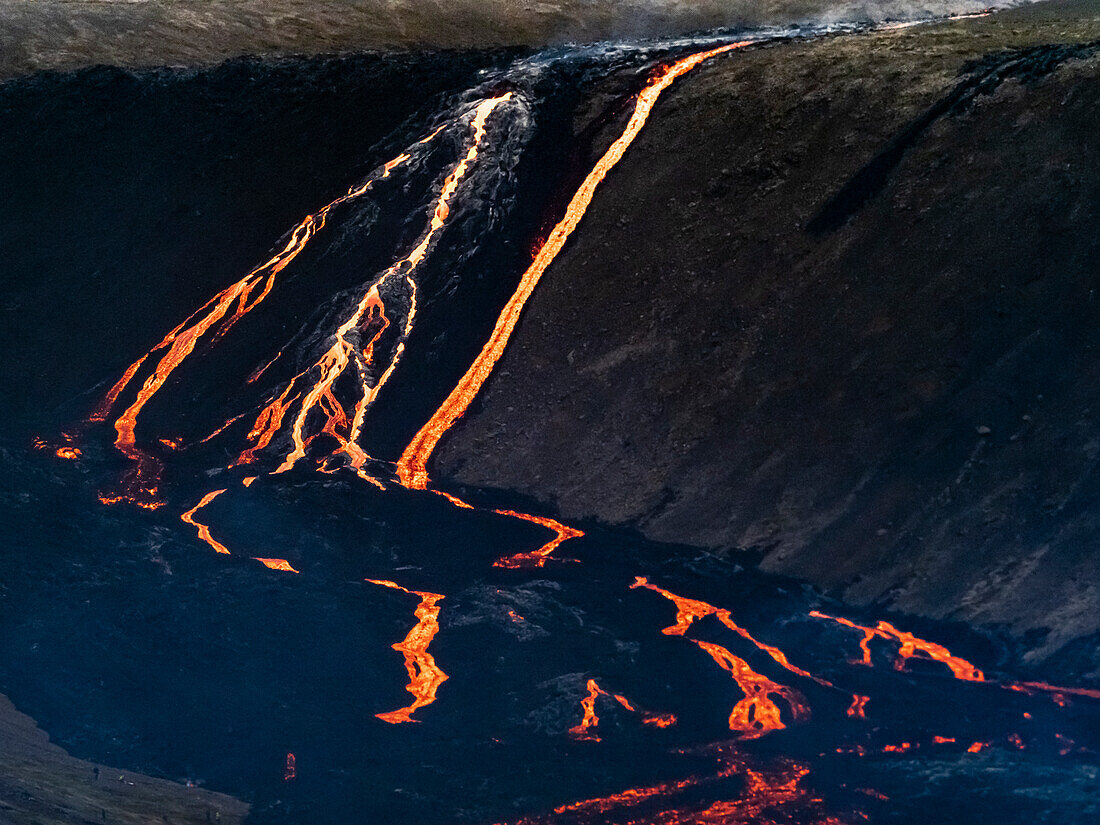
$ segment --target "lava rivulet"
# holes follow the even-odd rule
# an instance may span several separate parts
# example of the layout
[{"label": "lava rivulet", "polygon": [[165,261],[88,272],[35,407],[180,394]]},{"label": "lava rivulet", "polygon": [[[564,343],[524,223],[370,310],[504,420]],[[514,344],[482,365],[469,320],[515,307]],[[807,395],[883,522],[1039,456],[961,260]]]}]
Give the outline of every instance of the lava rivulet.
[{"label": "lava rivulet", "polygon": [[404,656],[409,683],[406,689],[415,699],[411,705],[394,711],[376,714],[377,718],[392,724],[416,721],[411,718],[415,711],[434,702],[439,686],[449,678],[436,664],[434,658],[427,649],[439,629],[438,618],[440,610],[438,603],[445,597],[439,594],[409,590],[391,581],[367,579],[370,583],[398,590],[421,598],[414,614],[418,621],[403,641],[396,643],[391,647]]},{"label": "lava rivulet", "polygon": [[889,622],[879,621],[875,627],[862,626],[841,617],[834,617],[815,610],[808,614],[813,617],[830,620],[863,632],[864,636],[860,644],[866,664],[871,665],[870,640],[876,636],[886,639],[893,639],[899,643],[898,658],[895,665],[898,670],[903,669],[908,659],[919,653],[948,667],[956,679],[981,682],[985,680],[983,672],[966,660],[952,655],[948,649],[941,645],[921,639],[910,633],[899,630]]},{"label": "lava rivulet", "polygon": [[180,516],[181,520],[195,527],[198,532],[198,537],[209,545],[217,552],[221,554],[230,554],[229,549],[213,538],[208,525],[197,521],[194,517],[195,513],[206,506],[217,497],[227,491],[223,489],[218,489],[205,494],[197,504]]},{"label": "lava rivulet", "polygon": [[[747,737],[757,737],[769,732],[784,728],[780,709],[773,700],[773,696],[781,698],[788,706],[795,722],[809,718],[810,710],[800,692],[775,682],[756,672],[743,660],[719,644],[689,639],[710,656],[718,665],[731,674],[745,697],[734,706],[729,718],[729,727]],[[643,577],[636,577],[631,589],[646,588],[658,593],[673,602],[677,610],[676,623],[661,630],[666,635],[684,636],[694,621],[714,614],[722,623],[768,654],[779,664],[792,672],[830,686],[830,684],[789,663],[786,656],[775,647],[762,644],[733,622],[729,611],[717,608],[704,602],[679,596],[650,583]]]},{"label": "lava rivulet", "polygon": [[562,524],[553,519],[532,515],[510,510],[494,510],[495,513],[529,521],[547,528],[555,533],[554,538],[536,550],[525,553],[520,553],[499,559],[494,563],[494,567],[511,569],[530,568],[539,568],[543,567],[554,551],[564,542],[570,539],[580,537],[584,535],[583,531]]},{"label": "lava rivulet", "polygon": [[[599,717],[596,711],[596,701],[601,696],[612,699],[630,713],[639,713],[638,709],[625,696],[609,693],[601,688],[594,679],[588,679],[586,684],[587,694],[581,701],[582,719],[577,725],[569,729],[568,733],[573,739],[598,742],[600,738],[593,733],[593,729],[599,725]],[[642,720],[643,724],[660,728],[666,728],[676,723],[676,717],[671,714],[644,714]]]},{"label": "lava rivulet", "polygon": [[[112,387],[90,417],[90,422],[103,421],[126,388],[147,360],[160,354],[158,362],[139,390],[136,397],[115,422],[116,448],[136,464],[124,483],[124,492],[108,500],[148,503],[156,498],[161,464],[156,457],[137,447],[135,430],[138,418],[145,406],[159,391],[171,375],[195,349],[201,339],[210,332],[214,341],[224,336],[234,324],[265,300],[270,293],[280,272],[293,261],[322,227],[331,210],[367,192],[376,180],[371,178],[307,217],[292,231],[285,247],[241,279],[218,293],[175,328],[147,353],[132,364]],[[409,154],[403,154],[384,165],[378,179],[388,177],[393,168],[408,159]]]},{"label": "lava rivulet", "polygon": [[[675,781],[628,789],[615,793],[558,806],[548,815],[522,818],[512,825],[563,825],[567,823],[606,823],[612,815],[615,821],[635,825],[765,825],[779,822],[838,823],[821,812],[821,801],[800,785],[809,772],[808,767],[785,758],[763,767],[757,766],[725,744],[703,749],[698,755],[714,758],[717,762],[714,770]],[[679,797],[696,797],[700,791],[711,786],[719,786],[736,777],[744,780],[735,796],[709,801]],[[646,813],[632,811],[644,804],[651,810]]]},{"label": "lava rivulet", "polygon": [[[327,421],[321,431],[336,437],[339,446],[335,452],[346,454],[355,470],[359,473],[368,457],[358,443],[366,413],[397,366],[405,347],[405,339],[412,330],[416,314],[416,284],[411,275],[427,255],[438,234],[445,226],[451,210],[451,202],[460,184],[478,157],[489,117],[498,107],[511,99],[511,92],[481,102],[476,108],[471,125],[472,136],[468,150],[445,180],[434,206],[429,228],[414,248],[377,278],[360,300],[354,310],[335,332],[333,342],[312,367],[299,375],[318,374],[313,386],[305,393],[291,429],[292,448],[274,473],[286,472],[305,456],[309,439],[305,435],[308,418],[313,411],[318,410]],[[402,280],[410,291],[409,306],[403,330],[389,365],[372,386],[365,376],[374,356],[374,345],[380,332],[376,325],[375,334],[365,346],[357,346],[355,340],[363,324],[375,318],[384,318],[385,308],[380,291],[392,279]],[[354,360],[362,393],[350,420],[333,394],[333,386]],[[390,323],[386,318],[383,328]]]},{"label": "lava rivulet", "polygon": [[426,489],[428,481],[427,463],[440,439],[465,412],[503,353],[525,305],[545,271],[564,247],[567,240],[580,223],[600,183],[618,162],[642,129],[659,97],[674,81],[709,58],[745,46],[748,41],[724,45],[683,58],[668,66],[638,95],[634,112],[624,131],[591,170],[567,206],[565,215],[552,231],[521,279],[519,285],[499,316],[487,342],[473,363],[435,413],[414,437],[397,463],[397,473],[402,485],[414,489]]},{"label": "lava rivulet", "polygon": [[288,560],[279,558],[268,558],[254,557],[254,560],[258,561],[270,569],[275,570],[296,573],[300,572],[292,567]]}]

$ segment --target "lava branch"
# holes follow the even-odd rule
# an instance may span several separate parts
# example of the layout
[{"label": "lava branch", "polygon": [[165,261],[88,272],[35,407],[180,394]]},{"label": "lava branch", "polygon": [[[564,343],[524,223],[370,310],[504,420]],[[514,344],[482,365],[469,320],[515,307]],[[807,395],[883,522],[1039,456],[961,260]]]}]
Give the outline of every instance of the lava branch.
[{"label": "lava branch", "polygon": [[554,551],[565,541],[583,536],[584,532],[576,528],[570,527],[550,518],[536,516],[510,510],[494,510],[495,513],[531,522],[543,526],[555,533],[555,537],[536,550],[501,558],[494,562],[493,566],[506,569],[539,568],[543,567]]},{"label": "lava branch", "polygon": [[[197,521],[194,516],[197,512],[205,507],[221,494],[225,493],[227,489],[219,489],[206,493],[195,506],[180,515],[181,520],[195,527],[199,538],[220,554],[231,555],[230,551],[225,545],[213,538],[210,528],[207,524]],[[259,561],[269,569],[295,573],[299,573],[286,559],[253,557],[255,561]]]},{"label": "lava branch", "polygon": [[[416,283],[412,275],[427,255],[450,215],[451,203],[459,185],[478,157],[489,117],[498,107],[511,99],[512,92],[480,102],[471,123],[472,136],[468,150],[445,180],[434,207],[429,228],[415,247],[375,280],[345,322],[335,331],[333,343],[311,368],[296,376],[294,381],[314,371],[320,375],[305,394],[291,428],[292,449],[273,473],[287,472],[304,456],[311,438],[304,434],[311,411],[320,411],[326,422],[321,431],[336,438],[338,445],[331,457],[344,453],[358,474],[365,476],[364,465],[369,458],[358,443],[366,413],[397,366],[405,347],[405,341],[414,326],[417,308]],[[402,278],[410,291],[410,306],[405,324],[390,363],[372,387],[366,380],[367,368],[373,360],[373,347],[381,331],[362,349],[353,344],[351,333],[373,317],[384,317],[385,309],[380,290],[393,278]],[[354,360],[362,392],[350,421],[333,393],[334,384]],[[339,430],[346,430],[347,436],[341,435]]]},{"label": "lava branch", "polygon": [[407,446],[397,464],[397,474],[402,486],[413,489],[426,489],[428,482],[427,463],[441,438],[465,412],[478,393],[504,351],[525,305],[545,271],[558,255],[584,215],[600,183],[623,156],[645,124],[660,95],[677,79],[711,57],[749,44],[745,41],[726,45],[695,54],[677,61],[667,67],[638,95],[634,112],[626,128],[589,173],[567,206],[565,215],[554,228],[522,277],[516,290],[502,311],[487,342],[473,363],[438,409]]},{"label": "lava branch", "polygon": [[[164,351],[153,371],[146,379],[134,400],[115,422],[115,448],[136,464],[124,483],[125,490],[121,495],[100,498],[107,503],[125,502],[154,507],[161,464],[157,458],[137,447],[135,431],[138,417],[145,406],[159,391],[171,375],[194,350],[201,339],[210,332],[214,341],[219,340],[243,317],[263,302],[270,293],[280,272],[290,264],[324,225],[329,214],[333,209],[366,193],[376,181],[387,178],[393,170],[412,157],[407,151],[383,164],[380,172],[307,217],[293,229],[284,248],[235,283],[219,292],[164,337],[157,345],[127,368],[119,380],[114,384],[88,419],[89,423],[104,421],[123,392],[147,360]],[[438,134],[437,130],[416,145],[428,142]]]},{"label": "lava branch", "polygon": [[181,520],[197,528],[199,538],[210,546],[218,553],[227,555],[231,553],[227,547],[213,538],[209,526],[196,520],[194,516],[196,512],[205,507],[213,500],[226,491],[226,489],[218,489],[205,494],[195,506],[181,515]]},{"label": "lava branch", "polygon": [[[659,804],[660,808],[640,818],[630,817],[629,822],[668,825],[731,825],[774,821],[771,817],[780,810],[797,817],[797,821],[836,825],[838,820],[821,815],[821,801],[800,784],[810,771],[806,766],[784,758],[762,768],[754,765],[725,743],[690,752],[715,758],[716,766],[713,771],[655,785],[627,789],[607,796],[591,798],[558,806],[550,814],[528,817],[515,821],[512,825],[560,825],[564,823],[604,823],[609,812],[622,811],[614,819],[628,815],[625,810],[644,804]],[[744,783],[736,797],[720,799],[709,803],[685,799],[675,806],[672,800],[690,790],[719,784],[736,776],[743,777]]]},{"label": "lava branch", "polygon": [[[582,719],[577,725],[569,729],[568,735],[577,740],[599,742],[601,738],[592,732],[599,724],[599,717],[596,712],[595,704],[600,695],[614,700],[630,713],[639,713],[638,709],[623,695],[609,693],[601,688],[594,679],[588,679],[586,686],[588,693],[581,701]],[[674,714],[655,714],[643,713],[642,720],[643,725],[666,728],[676,723],[677,719]]]},{"label": "lava branch", "polygon": [[[754,671],[745,661],[718,644],[688,639],[709,655],[718,665],[731,674],[745,697],[734,706],[729,718],[729,727],[749,738],[755,738],[772,731],[785,728],[780,710],[771,697],[775,695],[786,702],[795,721],[801,721],[810,717],[810,709],[799,692],[773,681]],[[716,608],[708,603],[679,596],[650,583],[643,577],[637,577],[630,589],[645,588],[658,593],[673,602],[677,609],[676,623],[661,630],[664,635],[686,636],[687,631],[696,620],[713,615],[722,623],[768,654],[785,669],[829,687],[834,685],[791,664],[778,648],[760,643],[747,632],[734,623],[728,610]]]},{"label": "lava branch", "polygon": [[436,701],[436,694],[440,685],[449,678],[436,664],[434,658],[427,650],[431,641],[439,630],[438,618],[440,610],[438,603],[445,597],[439,594],[409,590],[391,581],[366,579],[367,582],[394,589],[419,597],[421,601],[414,614],[419,621],[409,632],[403,641],[394,644],[391,648],[403,654],[409,679],[407,690],[414,698],[414,702],[407,707],[389,712],[376,714],[377,718],[392,724],[417,721],[411,718],[415,711]]},{"label": "lava branch", "polygon": [[982,671],[966,660],[952,655],[947,648],[936,643],[926,641],[906,632],[900,631],[889,622],[879,621],[875,627],[862,626],[842,617],[834,617],[815,610],[808,614],[815,618],[830,620],[850,628],[863,632],[864,636],[860,643],[864,664],[871,665],[870,641],[877,636],[886,639],[893,639],[899,643],[898,658],[895,664],[896,670],[902,670],[909,659],[919,653],[934,661],[941,662],[949,668],[956,679],[981,682],[986,681]]}]

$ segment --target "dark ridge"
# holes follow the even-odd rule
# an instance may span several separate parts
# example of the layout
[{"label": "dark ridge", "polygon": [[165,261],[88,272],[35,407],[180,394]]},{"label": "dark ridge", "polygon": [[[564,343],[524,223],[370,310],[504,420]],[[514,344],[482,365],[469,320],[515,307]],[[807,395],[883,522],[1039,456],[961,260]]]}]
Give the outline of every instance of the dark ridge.
[{"label": "dark ridge", "polygon": [[822,235],[838,229],[884,189],[892,172],[929,127],[941,117],[965,113],[979,96],[992,94],[1003,82],[1014,78],[1024,83],[1032,83],[1054,72],[1065,62],[1090,56],[1100,49],[1100,40],[1084,44],[1054,44],[995,53],[964,64],[960,73],[968,76],[952,90],[906,127],[877,155],[853,176],[820,210],[807,224],[806,230],[813,235]]}]

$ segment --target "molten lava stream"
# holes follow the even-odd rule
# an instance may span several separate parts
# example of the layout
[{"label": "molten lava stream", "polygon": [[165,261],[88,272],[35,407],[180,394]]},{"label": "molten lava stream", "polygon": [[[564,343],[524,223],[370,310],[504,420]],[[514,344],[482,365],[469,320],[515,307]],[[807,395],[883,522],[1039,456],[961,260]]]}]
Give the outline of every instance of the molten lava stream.
[{"label": "molten lava stream", "polygon": [[218,489],[205,494],[197,504],[180,516],[181,520],[197,528],[199,538],[220,554],[230,554],[230,550],[212,537],[209,526],[196,520],[194,516],[199,510],[205,507],[218,496],[224,493],[227,489]]},{"label": "molten lava stream", "polygon": [[[728,745],[715,745],[692,752],[716,763],[715,769],[679,780],[628,789],[601,797],[596,797],[557,806],[550,814],[522,818],[511,825],[566,825],[622,823],[626,825],[765,825],[781,822],[813,823],[839,825],[838,821],[824,814],[821,801],[800,785],[809,772],[808,768],[791,760],[783,759],[759,768]],[[719,792],[722,784],[739,777],[743,782],[733,796]],[[711,801],[700,801],[697,796],[705,789],[710,789]],[[690,791],[691,801],[683,798]]]},{"label": "molten lava stream", "polygon": [[[414,326],[417,310],[417,284],[412,276],[431,249],[437,236],[447,223],[454,195],[479,156],[491,113],[512,98],[511,92],[483,101],[476,107],[471,124],[472,135],[468,150],[446,178],[434,206],[428,230],[410,252],[391,266],[371,284],[347,319],[336,329],[332,343],[313,366],[296,376],[292,383],[311,374],[317,375],[312,386],[305,391],[290,431],[292,448],[273,473],[285,473],[304,457],[313,436],[305,435],[310,414],[318,413],[324,422],[320,432],[335,438],[337,446],[329,458],[345,455],[353,469],[366,480],[381,483],[367,475],[363,467],[370,458],[359,444],[366,413],[398,365],[405,347],[405,341]],[[375,343],[389,324],[381,291],[392,280],[404,283],[410,294],[407,318],[389,364],[372,386],[366,376],[373,361]],[[360,387],[360,396],[350,419],[335,396],[333,387],[353,362]],[[356,340],[365,326],[374,324],[374,333],[365,346],[356,346]]]},{"label": "molten lava stream", "polygon": [[391,581],[366,579],[370,583],[397,590],[419,597],[420,602],[414,614],[418,621],[403,641],[396,643],[391,647],[403,655],[409,679],[407,690],[415,699],[411,705],[394,711],[376,714],[377,718],[392,724],[416,721],[411,718],[415,711],[434,702],[439,686],[449,678],[436,664],[434,658],[427,650],[431,641],[439,630],[438,618],[440,610],[438,603],[445,597],[439,594],[409,590]]},{"label": "molten lava stream", "polygon": [[[593,729],[599,725],[599,717],[596,712],[596,701],[601,696],[612,699],[630,713],[639,713],[638,709],[623,695],[609,693],[600,688],[595,679],[589,679],[586,685],[587,695],[581,702],[582,720],[567,732],[571,737],[578,740],[600,742],[600,738],[593,733]],[[660,728],[666,728],[676,724],[677,718],[672,714],[644,714],[642,720],[643,724]]]},{"label": "molten lava stream", "polygon": [[583,536],[583,531],[562,524],[553,519],[531,515],[515,511],[498,509],[492,512],[538,524],[554,532],[554,538],[536,550],[525,553],[520,553],[499,559],[494,562],[494,567],[510,569],[533,568],[542,568],[554,551],[565,541]]},{"label": "molten lava stream", "polygon": [[902,670],[909,659],[919,653],[932,660],[942,663],[948,667],[957,680],[984,682],[985,678],[982,671],[966,660],[952,655],[946,647],[919,638],[910,633],[901,631],[888,622],[880,620],[874,628],[863,626],[841,617],[836,617],[814,610],[809,615],[815,618],[830,620],[850,628],[860,631],[864,634],[860,644],[863,654],[863,664],[872,665],[869,643],[875,636],[887,639],[893,639],[899,643],[898,658],[895,665],[896,669]]},{"label": "molten lava stream", "polygon": [[[123,392],[147,361],[163,351],[151,374],[146,378],[135,398],[115,422],[115,447],[135,464],[123,484],[125,490],[117,496],[100,496],[105,503],[129,502],[149,507],[157,504],[157,482],[161,469],[160,461],[154,456],[138,448],[135,431],[139,415],[147,404],[160,390],[171,375],[192,353],[201,339],[209,333],[214,341],[219,340],[242,318],[263,302],[270,293],[279,275],[299,254],[324,225],[328,215],[335,207],[362,196],[378,180],[387,178],[394,169],[412,157],[406,152],[385,163],[377,177],[371,178],[307,217],[292,230],[284,248],[238,281],[219,292],[170,332],[152,349],[128,367],[89,417],[89,423],[105,420]],[[420,143],[424,143],[438,134],[438,130]]]},{"label": "molten lava stream", "polygon": [[436,412],[414,437],[397,462],[397,474],[402,486],[413,489],[426,489],[428,482],[427,463],[440,439],[464,413],[492,371],[507,345],[524,307],[543,274],[564,247],[567,240],[580,223],[600,183],[619,161],[644,126],[660,95],[677,79],[711,57],[745,46],[748,42],[738,42],[694,54],[679,60],[667,67],[638,95],[633,114],[624,131],[601,158],[584,180],[566,208],[565,215],[551,232],[501,313],[487,342],[475,360]]},{"label": "molten lava stream", "polygon": [[[810,709],[799,692],[775,682],[756,672],[743,660],[719,644],[689,639],[731,675],[744,695],[743,699],[734,706],[729,718],[729,727],[749,738],[756,738],[769,732],[785,728],[780,709],[773,700],[773,696],[781,698],[787,705],[795,721],[802,721],[810,717]],[[679,596],[650,583],[643,577],[637,577],[630,589],[645,588],[658,593],[673,602],[677,610],[676,623],[662,630],[665,635],[686,636],[687,631],[696,620],[713,615],[723,624],[753,644],[790,672],[813,680],[825,686],[834,687],[831,683],[791,664],[785,654],[776,647],[761,643],[734,622],[728,610],[716,608],[708,603]]]}]

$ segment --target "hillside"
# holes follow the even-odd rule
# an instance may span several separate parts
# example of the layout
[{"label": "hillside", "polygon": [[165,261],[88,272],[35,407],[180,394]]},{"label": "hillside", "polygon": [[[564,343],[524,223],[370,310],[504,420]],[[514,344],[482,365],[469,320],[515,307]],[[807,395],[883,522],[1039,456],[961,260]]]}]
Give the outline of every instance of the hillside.
[{"label": "hillside", "polygon": [[568,521],[596,521],[635,530],[647,538],[708,548],[821,586],[850,601],[965,622],[1015,636],[1027,658],[1052,670],[1085,673],[1096,666],[1100,616],[1099,519],[1100,383],[1095,277],[1100,261],[1100,80],[1100,3],[1049,5],[945,25],[750,49],[706,66],[668,94],[630,154],[604,185],[577,236],[538,289],[495,376],[441,453],[439,474],[465,484],[519,491],[552,506]]}]

